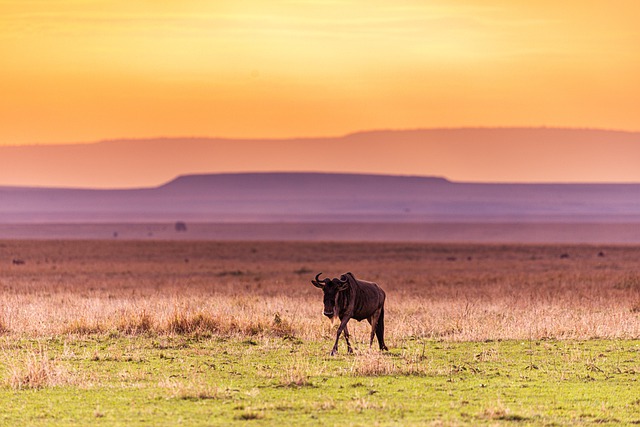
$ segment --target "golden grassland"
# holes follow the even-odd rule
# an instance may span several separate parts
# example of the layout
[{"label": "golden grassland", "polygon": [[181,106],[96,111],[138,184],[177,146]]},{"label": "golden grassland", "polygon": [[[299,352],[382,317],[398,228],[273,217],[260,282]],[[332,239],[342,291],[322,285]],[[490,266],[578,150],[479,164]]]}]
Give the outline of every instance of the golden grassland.
[{"label": "golden grassland", "polygon": [[[640,246],[575,246],[349,243],[70,241],[0,241],[0,421],[1,425],[175,425],[180,419],[191,425],[234,425],[250,421],[260,425],[502,425],[515,422],[531,425],[637,424],[640,335]],[[368,348],[369,324],[352,321],[349,326],[356,353],[348,356],[341,340],[338,357],[328,357],[337,327],[322,316],[322,293],[309,282],[320,271],[333,277],[349,270],[360,278],[377,281],[387,292],[385,322],[388,353]]]},{"label": "golden grassland", "polygon": [[[0,241],[0,332],[6,336],[36,337],[116,333],[124,335],[202,333],[226,336],[291,336],[311,340],[330,340],[334,330],[322,314],[321,292],[310,284],[310,279],[319,271],[333,277],[349,270],[361,278],[378,282],[387,291],[386,318],[386,339],[392,348],[407,339],[426,338],[450,341],[472,341],[518,339],[543,339],[640,338],[640,247],[428,244],[370,243],[184,242],[85,241]],[[354,322],[350,330],[359,342],[367,341],[368,324]],[[22,260],[25,264],[14,264],[12,260]]]}]

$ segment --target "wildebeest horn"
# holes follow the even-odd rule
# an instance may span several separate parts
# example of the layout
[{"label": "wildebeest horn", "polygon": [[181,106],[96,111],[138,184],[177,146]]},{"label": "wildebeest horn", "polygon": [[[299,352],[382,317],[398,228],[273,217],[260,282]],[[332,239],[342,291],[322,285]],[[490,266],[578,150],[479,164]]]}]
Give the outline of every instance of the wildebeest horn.
[{"label": "wildebeest horn", "polygon": [[323,273],[321,272],[316,275],[315,279],[311,281],[313,285],[319,288],[323,288],[325,285],[324,281],[320,281],[319,278],[319,276]]}]

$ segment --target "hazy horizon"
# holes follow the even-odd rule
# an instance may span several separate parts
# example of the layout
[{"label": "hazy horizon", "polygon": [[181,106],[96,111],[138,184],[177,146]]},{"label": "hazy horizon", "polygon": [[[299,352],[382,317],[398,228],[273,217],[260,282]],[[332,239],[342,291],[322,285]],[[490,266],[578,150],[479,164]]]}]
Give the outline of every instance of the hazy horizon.
[{"label": "hazy horizon", "polygon": [[[238,239],[423,241],[640,243],[640,184],[493,184],[459,183],[431,177],[312,173],[234,173],[184,176],[158,187],[124,190],[0,188],[0,238],[147,239]],[[188,233],[173,227],[178,221],[188,224]]]},{"label": "hazy horizon", "polygon": [[180,175],[210,173],[256,172],[318,172],[443,177],[455,182],[608,183],[640,183],[640,132],[555,128],[440,128],[431,129],[362,131],[339,137],[314,137],[279,139],[170,138],[110,140],[84,144],[0,146],[0,185],[11,186],[77,187],[88,188],[129,188],[157,186]]},{"label": "hazy horizon", "polygon": [[502,185],[507,186],[511,185],[552,186],[579,186],[586,185],[610,187],[630,185],[640,185],[640,181],[636,182],[628,181],[614,182],[608,181],[604,182],[590,181],[572,181],[568,182],[556,181],[475,181],[451,179],[447,176],[418,174],[361,172],[330,172],[295,170],[287,171],[278,170],[267,171],[241,171],[223,172],[185,173],[177,174],[167,179],[146,185],[128,186],[93,186],[71,185],[23,185],[19,184],[11,185],[0,184],[0,189],[49,190],[108,191],[124,191],[151,190],[159,188],[184,178],[201,176],[205,177],[224,176],[277,175],[290,175],[293,179],[298,175],[317,175],[378,177],[435,179],[454,184],[485,185]]},{"label": "hazy horizon", "polygon": [[229,135],[204,135],[190,134],[160,135],[150,134],[146,136],[133,137],[124,135],[119,137],[99,138],[86,140],[54,141],[37,141],[18,144],[4,143],[0,140],[0,147],[43,147],[93,145],[97,144],[128,141],[151,141],[174,140],[209,140],[242,141],[252,140],[269,141],[313,140],[346,138],[373,133],[436,131],[472,131],[495,130],[544,130],[577,131],[609,132],[623,134],[640,134],[640,129],[629,129],[586,127],[556,126],[489,126],[472,125],[468,126],[461,126],[393,128],[380,128],[362,129],[333,134],[305,134],[277,137],[245,137]]}]

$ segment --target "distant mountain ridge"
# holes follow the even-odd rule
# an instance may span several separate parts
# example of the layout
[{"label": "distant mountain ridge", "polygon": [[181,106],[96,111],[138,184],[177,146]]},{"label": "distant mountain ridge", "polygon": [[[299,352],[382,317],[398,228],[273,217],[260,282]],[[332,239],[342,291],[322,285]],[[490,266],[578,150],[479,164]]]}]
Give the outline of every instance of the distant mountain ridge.
[{"label": "distant mountain ridge", "polygon": [[0,223],[81,223],[189,221],[202,222],[456,222],[600,222],[604,223],[640,222],[640,184],[485,184],[454,182],[436,177],[311,173],[236,173],[232,174],[205,174],[181,176],[158,187],[124,190],[100,190],[0,187]]},{"label": "distant mountain ridge", "polygon": [[180,176],[158,187],[159,190],[187,190],[200,189],[204,191],[223,191],[232,188],[236,190],[253,191],[261,192],[270,189],[277,189],[281,191],[311,191],[323,193],[328,190],[332,192],[359,191],[371,186],[373,191],[379,191],[387,187],[391,187],[395,189],[412,185],[443,184],[451,183],[446,178],[434,177],[363,174],[341,173],[293,172],[270,172],[268,173],[239,173],[217,174],[197,174]]},{"label": "distant mountain ridge", "polygon": [[118,140],[87,144],[43,146],[0,146],[0,185],[100,188],[138,188],[155,186],[176,176],[190,174],[228,173],[240,171],[263,172],[314,172],[394,175],[445,176],[456,182],[589,182],[592,176],[599,182],[640,182],[640,132],[626,132],[582,129],[526,128],[466,128],[462,129],[433,129],[374,131],[355,133],[340,137],[277,139],[170,138]]}]

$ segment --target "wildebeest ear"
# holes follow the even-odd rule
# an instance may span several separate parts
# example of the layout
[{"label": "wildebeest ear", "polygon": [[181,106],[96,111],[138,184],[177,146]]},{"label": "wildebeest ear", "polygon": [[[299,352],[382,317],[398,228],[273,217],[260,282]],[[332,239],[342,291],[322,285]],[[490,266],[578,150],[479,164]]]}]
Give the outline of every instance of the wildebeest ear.
[{"label": "wildebeest ear", "polygon": [[340,280],[342,282],[338,288],[340,290],[344,290],[348,288],[352,280],[355,280],[352,273],[348,272],[341,275]]},{"label": "wildebeest ear", "polygon": [[342,282],[346,282],[348,283],[351,279],[355,279],[352,273],[351,272],[347,272],[341,275],[340,279]]},{"label": "wildebeest ear", "polygon": [[338,289],[340,291],[342,291],[348,288],[350,281],[349,283],[349,278],[346,274],[342,274],[344,275],[341,275],[340,280],[341,283],[339,284]]}]

